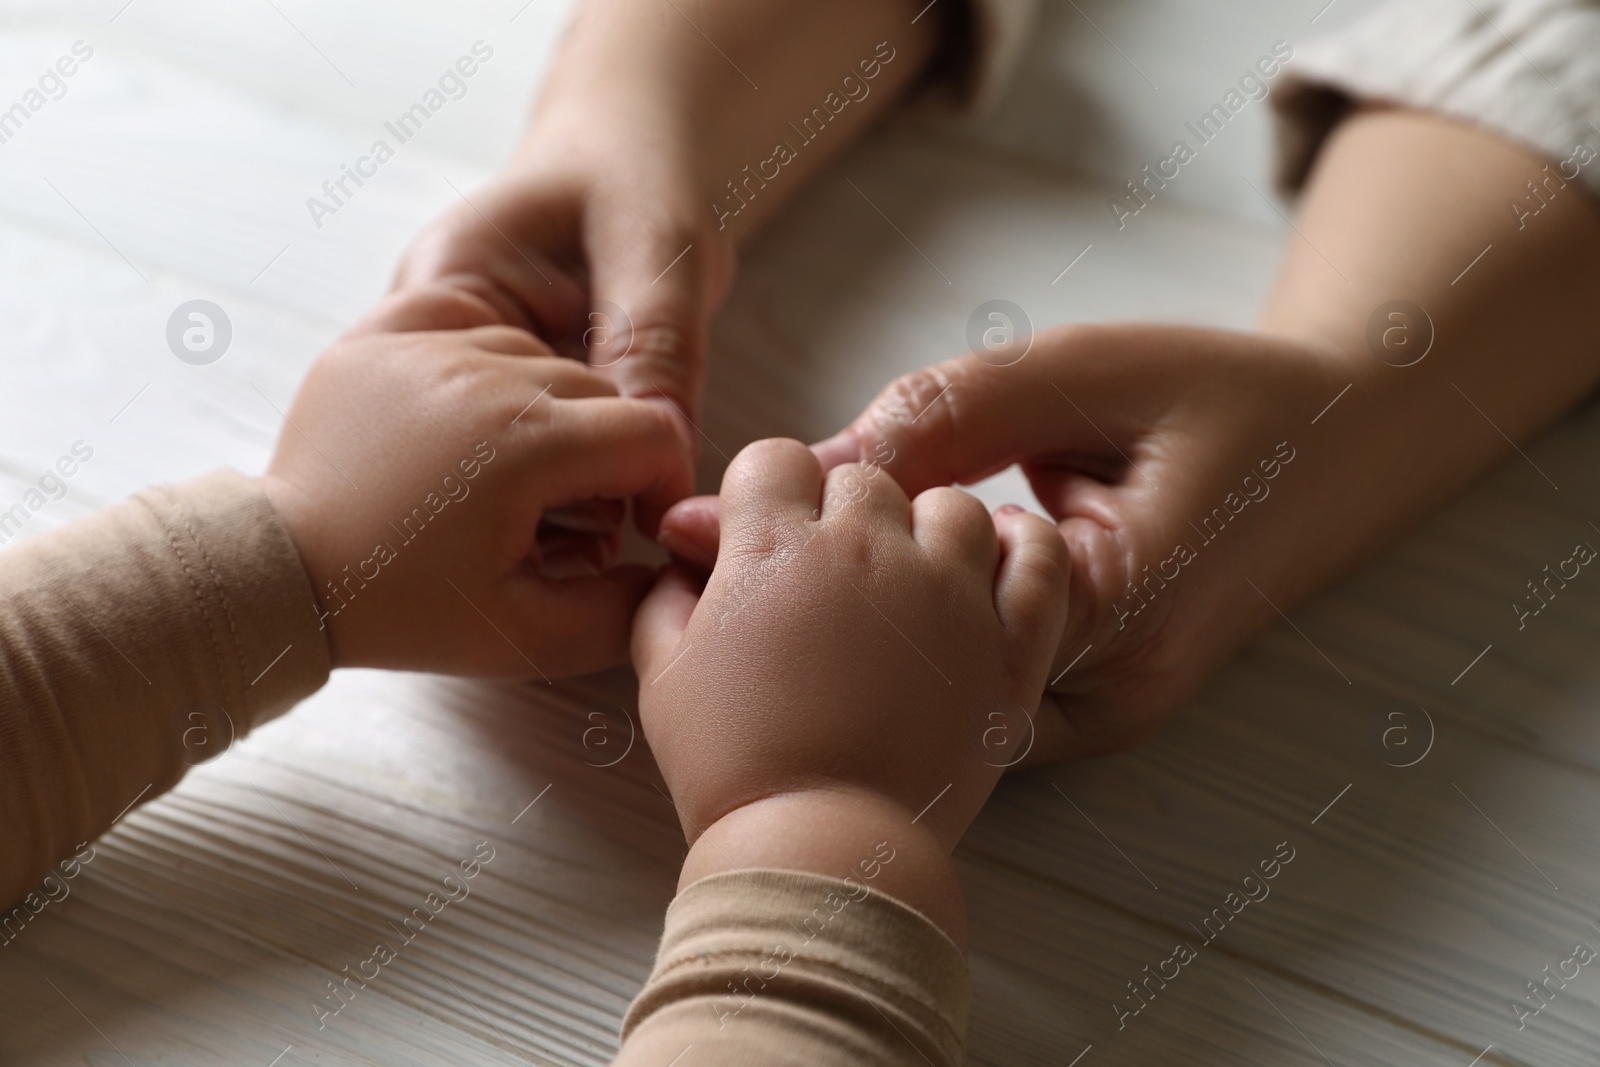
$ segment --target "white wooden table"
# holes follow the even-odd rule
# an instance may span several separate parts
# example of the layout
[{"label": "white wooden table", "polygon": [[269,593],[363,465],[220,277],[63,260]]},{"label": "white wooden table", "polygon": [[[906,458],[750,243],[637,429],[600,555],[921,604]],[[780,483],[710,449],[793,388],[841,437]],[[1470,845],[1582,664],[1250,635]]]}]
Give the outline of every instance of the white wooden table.
[{"label": "white wooden table", "polygon": [[[1511,1004],[1581,941],[1600,948],[1600,659],[1600,586],[1578,581],[1520,634],[1506,602],[1600,522],[1597,413],[1587,408],[1528,451],[1559,491],[1519,460],[1294,619],[1348,682],[1288,626],[1258,640],[1154,743],[1137,753],[1008,778],[958,854],[972,917],[976,997],[970,1050],[977,1064],[1591,1064],[1600,1045],[1600,972],[1585,966],[1520,1032]],[[635,680],[622,671],[555,686],[500,687],[354,671],[119,822],[61,901],[0,952],[0,1062],[8,1065],[603,1064],[615,1047],[619,1015],[647,972],[683,845],[644,745],[627,746]],[[513,132],[560,12],[508,3],[244,6],[224,18],[197,0],[0,7],[0,107],[81,37],[96,55],[0,152],[0,507],[8,505],[74,440],[90,441],[96,456],[29,528],[43,531],[138,489],[224,464],[259,472],[296,380],[321,346],[380,292],[397,251],[421,221],[484,175]],[[1135,317],[1243,326],[1264,289],[1281,237],[1275,229],[1169,202],[1119,233],[1109,226],[1104,187],[929,131],[882,135],[811,192],[749,258],[716,333],[703,484],[749,439],[831,433],[893,374],[960,351],[970,309],[996,295],[1020,302],[1037,322]],[[497,48],[474,91],[319,230],[302,202],[477,38]],[[347,964],[352,969],[484,841],[494,850],[465,899],[451,904],[323,1028],[312,1006]],[[227,357],[205,368],[178,363],[163,339],[168,313],[196,296],[223,305],[235,328]],[[1209,944],[1194,929],[1283,841],[1293,862]],[[1113,1007],[1182,940],[1199,952],[1123,1029]],[[990,504],[1027,497],[1020,479],[1005,476],[980,488]],[[888,228],[844,177],[870,196],[917,247]]]}]

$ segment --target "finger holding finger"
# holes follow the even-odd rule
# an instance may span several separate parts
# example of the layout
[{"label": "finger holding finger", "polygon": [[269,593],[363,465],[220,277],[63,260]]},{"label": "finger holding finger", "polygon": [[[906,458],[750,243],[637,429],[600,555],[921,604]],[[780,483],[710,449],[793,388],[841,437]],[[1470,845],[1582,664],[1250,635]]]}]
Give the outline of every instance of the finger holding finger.
[{"label": "finger holding finger", "polygon": [[[897,482],[880,468],[854,463],[846,463],[827,471],[820,518],[825,523],[868,517],[895,524],[896,528],[909,531],[911,523],[911,502]],[[807,454],[815,464],[814,454],[807,450]]]},{"label": "finger holding finger", "polygon": [[803,445],[791,439],[767,439],[745,446],[733,459],[723,477],[720,498],[721,531],[719,552],[737,544],[764,552],[773,548],[775,531],[782,526],[797,527],[816,518],[822,495],[822,472],[814,455]]},{"label": "finger holding finger", "polygon": [[549,504],[563,504],[595,498],[624,499],[640,497],[640,528],[652,536],[661,512],[693,491],[693,474],[688,457],[683,453],[676,426],[666,412],[645,401],[613,397],[597,397],[586,399],[555,399],[546,415],[551,433],[538,437],[543,456],[529,472],[533,491]]},{"label": "finger holding finger", "polygon": [[913,535],[924,551],[939,557],[946,557],[976,568],[984,573],[992,573],[999,559],[999,546],[994,523],[988,511],[980,501],[969,493],[952,487],[935,487],[919,494],[913,503]]},{"label": "finger holding finger", "polygon": [[1019,509],[1001,509],[992,520],[999,542],[1001,557],[994,584],[994,603],[1002,625],[1025,657],[1040,664],[1035,691],[1042,690],[1053,654],[1057,648],[1067,619],[1072,559],[1058,529],[1049,521]]}]

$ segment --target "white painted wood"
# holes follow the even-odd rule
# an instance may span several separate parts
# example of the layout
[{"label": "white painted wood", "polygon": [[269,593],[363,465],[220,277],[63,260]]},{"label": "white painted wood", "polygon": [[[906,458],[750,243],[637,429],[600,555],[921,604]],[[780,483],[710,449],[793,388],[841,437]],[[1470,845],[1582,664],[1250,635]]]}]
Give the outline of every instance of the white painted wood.
[{"label": "white painted wood", "polygon": [[[1295,619],[1352,684],[1287,626],[1255,642],[1156,742],[1138,753],[1019,776],[1004,783],[959,855],[973,920],[975,1064],[1143,1063],[1458,1064],[1585,1064],[1600,1043],[1600,979],[1586,970],[1520,1033],[1508,1002],[1600,921],[1600,717],[1595,716],[1600,590],[1577,583],[1521,634],[1506,604],[1530,575],[1599,520],[1600,415],[1590,406],[1529,450],[1560,492],[1518,460]],[[621,759],[635,681],[624,670],[555,686],[489,686],[354,671],[119,824],[65,899],[0,952],[0,1061],[9,1065],[604,1064],[622,1011],[647,970],[683,843],[642,744]],[[359,85],[352,91],[268,8],[234,13],[179,0],[139,0],[109,24],[119,0],[70,5],[8,3],[0,51],[0,103],[79,36],[97,42],[94,61],[0,153],[0,503],[11,499],[76,438],[92,441],[97,455],[29,529],[39,532],[140,488],[224,464],[261,470],[284,403],[315,352],[381,291],[395,254],[418,223],[484,175],[512,136],[559,12],[510,4],[280,5]],[[1128,317],[1247,325],[1277,258],[1278,231],[1173,201],[1117,232],[1104,211],[1106,188],[943,132],[899,129],[848,158],[751,252],[716,332],[703,484],[713,487],[724,457],[759,435],[831,433],[894,374],[961,351],[970,309],[1004,295],[1045,323]],[[347,209],[316,230],[302,201],[432,69],[488,27],[507,42],[452,124],[400,154]],[[1111,1004],[1283,840],[1297,849],[1294,863],[1123,1030]],[[496,858],[351,1004],[319,1029],[311,1003],[484,840]],[[170,309],[196,295],[221,302],[236,324],[234,350],[210,368],[178,364],[161,334]],[[1419,704],[1433,717],[1434,748],[1413,768],[1382,737],[1402,713],[1422,744]],[[978,488],[989,503],[1027,499],[1020,479],[1005,475]],[[900,238],[843,179],[848,175],[907,235]]]}]

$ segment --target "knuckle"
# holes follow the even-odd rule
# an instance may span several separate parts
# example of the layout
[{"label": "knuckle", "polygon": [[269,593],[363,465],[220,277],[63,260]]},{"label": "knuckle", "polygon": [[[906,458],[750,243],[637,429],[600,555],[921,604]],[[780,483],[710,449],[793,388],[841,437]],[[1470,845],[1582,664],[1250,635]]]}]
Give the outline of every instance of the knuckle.
[{"label": "knuckle", "polygon": [[919,451],[926,447],[955,440],[966,417],[969,389],[967,378],[958,361],[950,361],[903,375],[886,386],[872,402],[855,427],[865,452],[870,444],[885,443],[897,452],[902,450]]},{"label": "knuckle", "polygon": [[670,448],[675,451],[681,447],[680,432],[671,411],[659,404],[640,399],[632,399],[627,402],[635,420],[634,424],[640,436],[648,443]]},{"label": "knuckle", "polygon": [[737,453],[728,468],[725,478],[728,488],[743,489],[747,483],[760,483],[771,470],[809,459],[815,465],[816,461],[808,448],[796,440],[785,438],[769,438],[752,442]]},{"label": "knuckle", "polygon": [[476,326],[467,333],[468,339],[479,348],[502,354],[540,356],[554,355],[553,350],[543,341],[525,329],[508,325],[492,324]]},{"label": "knuckle", "polygon": [[892,478],[884,476],[876,464],[846,463],[832,469],[826,474],[824,512],[844,504],[869,499],[882,501],[905,500],[904,493]]},{"label": "knuckle", "polygon": [[964,532],[981,532],[985,529],[992,530],[993,524],[983,503],[971,494],[952,486],[939,486],[924,491],[916,498],[915,505],[919,512],[926,511],[930,516],[949,523]]},{"label": "knuckle", "polygon": [[643,390],[671,396],[681,401],[695,395],[701,371],[698,347],[687,330],[677,324],[656,323],[634,326],[622,355],[615,357],[611,368],[628,391]]},{"label": "knuckle", "polygon": [[915,371],[901,376],[888,384],[872,402],[864,415],[864,421],[886,439],[908,436],[925,419],[937,421],[943,416],[934,409],[948,393],[951,383],[941,367],[936,366]]},{"label": "knuckle", "polygon": [[503,318],[476,288],[475,279],[457,275],[447,279],[436,279],[398,291],[389,298],[391,303],[385,310],[391,312],[416,329],[464,329],[501,323]]},{"label": "knuckle", "polygon": [[1057,534],[1052,529],[1049,539],[1040,541],[1038,551],[1025,553],[1019,562],[1022,568],[1038,581],[1054,596],[1063,597],[1067,594],[1070,584],[1070,560]]}]

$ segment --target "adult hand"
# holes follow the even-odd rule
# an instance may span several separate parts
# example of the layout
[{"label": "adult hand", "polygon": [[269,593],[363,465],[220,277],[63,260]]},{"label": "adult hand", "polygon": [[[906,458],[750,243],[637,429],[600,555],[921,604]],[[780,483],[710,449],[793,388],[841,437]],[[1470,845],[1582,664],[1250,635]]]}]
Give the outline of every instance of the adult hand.
[{"label": "adult hand", "polygon": [[420,233],[403,257],[393,283],[397,290],[443,284],[473,295],[492,308],[499,321],[536,333],[561,354],[585,360],[610,377],[621,395],[660,399],[684,419],[683,435],[692,445],[704,374],[708,319],[728,288],[733,262],[732,243],[715,226],[709,202],[683,143],[664,133],[673,123],[647,106],[608,107],[583,94],[568,94],[563,104],[540,117],[516,159],[485,188],[468,193]]},{"label": "adult hand", "polygon": [[[693,476],[670,412],[643,401],[619,398],[610,382],[590,368],[559,357],[525,330],[497,324],[493,309],[469,293],[440,286],[394,296],[316,360],[292,404],[263,484],[297,546],[321,606],[334,664],[525,679],[580,673],[615,664],[625,657],[633,612],[653,580],[651,568],[615,565],[623,500],[639,498],[642,525],[650,529],[664,507],[690,490]],[[568,520],[557,530],[542,521],[554,509],[565,508]],[[574,509],[591,517],[586,529],[572,519]]]},{"label": "adult hand", "polygon": [[899,856],[879,886],[923,909],[959,938],[960,906],[910,873],[915,869],[952,885],[947,856],[989,794],[1006,759],[989,757],[982,740],[998,714],[1019,743],[1027,731],[1018,729],[1036,705],[1066,612],[1068,561],[1062,541],[1046,521],[1015,508],[992,516],[973,496],[948,487],[932,488],[911,500],[891,478],[848,463],[825,474],[814,455],[796,441],[769,440],[750,445],[736,457],[723,479],[723,550],[704,590],[681,568],[667,570],[639,612],[632,650],[641,681],[640,717],[693,847],[682,878],[685,883],[728,865],[789,867],[843,875],[881,839]]},{"label": "adult hand", "polygon": [[[905,376],[889,384],[843,434],[815,447],[825,466],[860,459],[881,465],[910,495],[948,483],[969,484],[1018,463],[1071,551],[1071,613],[1052,667],[1054,709],[1042,708],[1028,763],[1130,747],[1151,735],[1275,611],[1264,597],[1285,605],[1301,591],[1292,570],[1321,574],[1317,543],[1335,535],[1313,523],[1307,502],[1319,492],[1304,454],[1313,448],[1312,418],[1351,381],[1350,370],[1331,350],[1292,340],[1213,330],[1135,325],[1063,327],[1039,334],[1022,362],[1001,368],[967,355]],[[718,511],[715,497],[681,501],[664,519],[662,540],[680,556],[703,567],[716,556]]]}]

